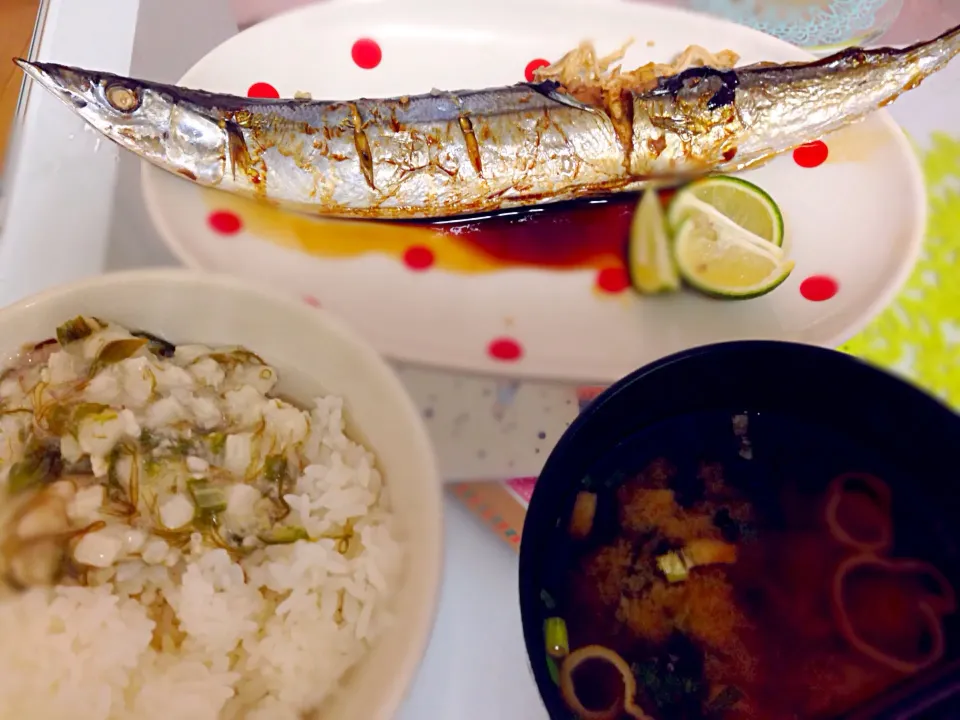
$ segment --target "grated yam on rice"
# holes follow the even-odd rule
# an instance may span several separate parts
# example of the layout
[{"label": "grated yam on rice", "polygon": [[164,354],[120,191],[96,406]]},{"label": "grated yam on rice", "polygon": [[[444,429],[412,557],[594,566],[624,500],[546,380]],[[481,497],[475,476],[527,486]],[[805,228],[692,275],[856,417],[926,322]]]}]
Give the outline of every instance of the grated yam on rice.
[{"label": "grated yam on rice", "polygon": [[[0,719],[142,720],[297,719],[325,702],[390,621],[388,601],[399,579],[403,558],[374,454],[345,435],[342,399],[331,396],[317,398],[309,412],[274,396],[278,373],[245,349],[137,343],[125,328],[90,318],[79,318],[81,333],[59,332],[60,340],[25,350],[0,377],[0,569],[5,579],[0,615]],[[205,509],[197,489],[211,491],[221,504]],[[278,458],[286,476],[278,481],[270,473]],[[34,560],[41,547],[55,554]]]}]

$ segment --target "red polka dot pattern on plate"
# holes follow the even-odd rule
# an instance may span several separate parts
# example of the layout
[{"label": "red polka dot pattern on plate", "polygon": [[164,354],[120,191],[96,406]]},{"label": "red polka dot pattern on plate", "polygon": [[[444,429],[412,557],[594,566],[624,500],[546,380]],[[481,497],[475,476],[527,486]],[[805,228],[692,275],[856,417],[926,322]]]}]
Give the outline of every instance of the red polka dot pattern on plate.
[{"label": "red polka dot pattern on plate", "polygon": [[538,69],[550,65],[550,62],[541,58],[533,59],[526,65],[524,73],[525,77],[528,82],[534,82],[534,72]]},{"label": "red polka dot pattern on plate", "polygon": [[435,257],[434,253],[429,247],[421,246],[411,246],[404,251],[403,260],[407,267],[412,270],[419,271],[428,269],[435,263]]},{"label": "red polka dot pattern on plate", "polygon": [[264,82],[256,82],[250,86],[247,92],[247,96],[251,98],[261,98],[278,99],[280,96],[279,91],[271,84]]},{"label": "red polka dot pattern on plate", "polygon": [[523,351],[522,347],[518,341],[509,337],[501,337],[490,342],[487,349],[489,355],[496,360],[506,362],[513,362],[518,360],[523,356]]},{"label": "red polka dot pattern on plate", "polygon": [[312,307],[316,308],[320,308],[321,306],[319,299],[312,295],[304,295],[302,299],[303,299],[304,303]]},{"label": "red polka dot pattern on plate", "polygon": [[351,55],[354,62],[357,66],[363,69],[372,69],[377,67],[380,63],[382,59],[382,51],[379,45],[375,40],[368,38],[361,38],[354,43],[351,50]]},{"label": "red polka dot pattern on plate", "polygon": [[234,235],[242,229],[242,222],[239,216],[230,211],[213,211],[208,217],[208,225],[216,232],[225,235]]},{"label": "red polka dot pattern on plate", "polygon": [[794,150],[793,157],[796,163],[802,167],[807,168],[813,168],[817,167],[825,162],[829,155],[829,148],[823,141],[817,140],[799,147]]},{"label": "red polka dot pattern on plate", "polygon": [[613,294],[622,292],[630,286],[630,281],[627,271],[621,267],[609,267],[601,269],[597,275],[596,284],[599,289],[605,292]]},{"label": "red polka dot pattern on plate", "polygon": [[834,297],[837,293],[839,289],[839,283],[832,277],[825,275],[817,275],[806,278],[800,283],[800,293],[806,299],[813,302],[820,302],[828,300]]}]

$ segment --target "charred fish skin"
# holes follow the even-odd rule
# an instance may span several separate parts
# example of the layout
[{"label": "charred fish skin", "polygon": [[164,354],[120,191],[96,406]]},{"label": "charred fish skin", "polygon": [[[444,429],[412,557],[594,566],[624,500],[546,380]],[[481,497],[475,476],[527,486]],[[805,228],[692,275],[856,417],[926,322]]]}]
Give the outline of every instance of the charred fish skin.
[{"label": "charred fish skin", "polygon": [[549,198],[575,192],[578,187],[599,186],[622,181],[625,159],[610,120],[604,113],[593,113],[552,100],[525,85],[486,91],[465,91],[386,100],[361,100],[304,107],[294,118],[310,136],[290,132],[285,121],[270,128],[255,125],[244,129],[246,144],[259,167],[266,169],[266,187],[270,197],[280,186],[284,198],[294,198],[297,206],[329,214],[404,218],[449,215],[501,206],[539,194]]},{"label": "charred fish skin", "polygon": [[935,40],[902,49],[848,49],[816,62],[778,66],[756,65],[723,72],[707,68],[695,68],[662,80],[654,91],[633,95],[633,149],[630,160],[631,175],[655,177],[676,173],[686,175],[712,171],[730,173],[753,167],[789,150],[867,117],[870,113],[885,106],[948,64],[960,51],[960,28],[954,28]]},{"label": "charred fish skin", "polygon": [[24,71],[107,137],[151,163],[205,186],[269,201],[286,208],[330,216],[399,219],[434,218],[567,200],[640,188],[651,183],[669,183],[712,172],[734,172],[748,168],[865,117],[945,66],[960,50],[960,27],[934,40],[903,49],[848,50],[815,62],[741,67],[733,70],[694,68],[660,80],[656,88],[639,91],[622,90],[619,104],[582,102],[552,81],[481,90],[446,92],[379,100],[331,101],[250,99],[182,88],[58,65],[17,61]]},{"label": "charred fish skin", "polygon": [[[313,213],[349,217],[423,218],[565,199],[616,188],[625,182],[625,156],[610,118],[604,112],[551,96],[552,83],[544,92],[526,84],[489,90],[440,93],[381,100],[362,99],[350,102],[250,99],[199,91],[58,65],[17,61],[33,79],[58,96],[94,128],[152,164],[206,186]],[[136,102],[116,102],[129,93],[136,97]]]}]

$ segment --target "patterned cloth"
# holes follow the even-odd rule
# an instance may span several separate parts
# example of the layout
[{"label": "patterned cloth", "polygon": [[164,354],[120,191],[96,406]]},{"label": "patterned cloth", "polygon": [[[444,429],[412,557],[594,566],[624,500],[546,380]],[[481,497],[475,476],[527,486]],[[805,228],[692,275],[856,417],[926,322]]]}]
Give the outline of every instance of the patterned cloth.
[{"label": "patterned cloth", "polygon": [[931,135],[928,149],[918,150],[928,190],[929,218],[926,242],[921,256],[910,279],[896,300],[860,334],[841,348],[909,378],[960,410],[960,262],[960,139],[938,132]]}]

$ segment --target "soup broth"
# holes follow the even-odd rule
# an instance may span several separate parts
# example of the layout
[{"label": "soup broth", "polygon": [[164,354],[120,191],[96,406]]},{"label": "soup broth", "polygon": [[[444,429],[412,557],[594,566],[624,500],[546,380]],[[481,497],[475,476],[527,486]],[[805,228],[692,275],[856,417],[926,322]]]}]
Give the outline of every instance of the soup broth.
[{"label": "soup broth", "polygon": [[954,656],[955,608],[956,546],[923,505],[917,487],[880,462],[874,453],[834,433],[783,416],[718,413],[678,418],[651,429],[616,448],[592,469],[559,526],[544,593],[549,662],[572,716],[590,720],[644,719],[801,720],[839,717],[876,695]]}]

